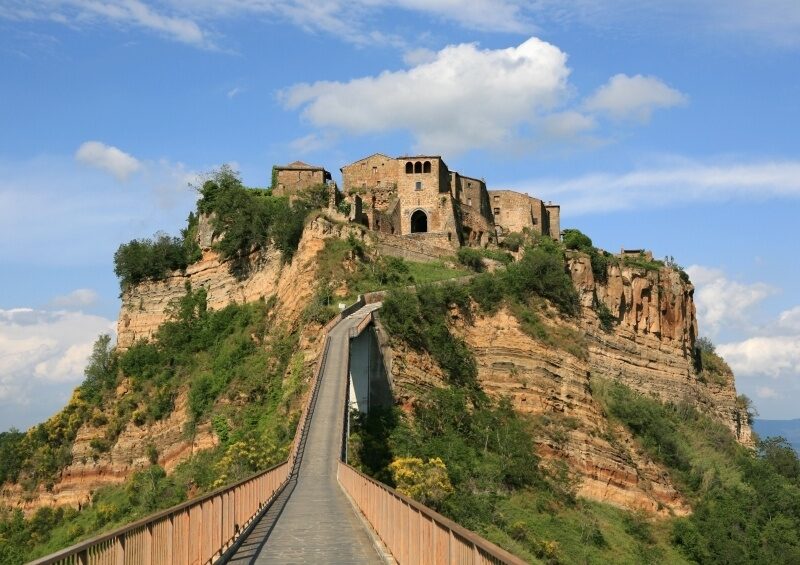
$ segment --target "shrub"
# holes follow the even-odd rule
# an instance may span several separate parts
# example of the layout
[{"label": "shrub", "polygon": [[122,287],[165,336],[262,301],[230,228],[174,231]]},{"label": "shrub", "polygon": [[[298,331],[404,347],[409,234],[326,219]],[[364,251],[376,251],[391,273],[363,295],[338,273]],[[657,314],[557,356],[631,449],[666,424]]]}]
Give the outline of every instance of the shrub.
[{"label": "shrub", "polygon": [[306,218],[312,210],[327,207],[331,188],[323,184],[306,189],[291,203],[288,198],[272,196],[270,191],[246,188],[236,172],[225,165],[200,187],[201,198],[198,202],[198,211],[212,216],[214,232],[222,236],[215,245],[224,258],[231,261],[231,272],[239,276],[244,276],[249,272],[249,254],[263,249],[271,242],[280,250],[285,261],[290,260],[297,248],[303,231]]},{"label": "shrub", "polygon": [[394,460],[389,466],[393,480],[399,492],[428,505],[437,504],[453,492],[453,487],[447,473],[447,468],[441,458],[432,458],[425,462],[419,457],[402,457]]},{"label": "shrub", "polygon": [[407,285],[413,283],[414,280],[407,263],[401,258],[389,256],[382,257],[373,264],[373,275],[380,285],[386,286]]},{"label": "shrub", "polygon": [[604,302],[595,299],[594,308],[600,322],[601,328],[606,331],[611,331],[616,323],[617,319],[606,305]]},{"label": "shrub", "polygon": [[507,252],[494,249],[490,249],[481,249],[480,252],[483,257],[502,263],[503,265],[507,265],[513,262],[514,258],[511,254]]},{"label": "shrub", "polygon": [[489,312],[494,312],[502,304],[506,291],[504,287],[504,278],[487,273],[484,273],[473,278],[469,284],[469,292],[471,296],[478,304],[482,310]]},{"label": "shrub", "polygon": [[111,337],[107,333],[98,337],[93,346],[93,350],[88,363],[84,371],[85,378],[79,389],[83,398],[91,405],[99,406],[105,392],[113,388],[117,380],[117,371],[118,363],[117,356],[111,343]]},{"label": "shrub", "polygon": [[525,241],[523,234],[516,232],[511,232],[505,236],[503,240],[500,244],[500,246],[510,250],[516,252],[521,248]]},{"label": "shrub", "polygon": [[476,272],[482,272],[485,270],[485,266],[483,262],[483,256],[481,252],[475,249],[463,247],[457,251],[457,258],[460,263]]},{"label": "shrub", "polygon": [[521,302],[526,302],[531,295],[537,295],[548,299],[565,314],[576,315],[580,308],[578,295],[566,270],[564,258],[560,251],[551,247],[528,248],[520,261],[509,265],[504,275],[506,286],[512,295]]},{"label": "shrub", "polygon": [[120,280],[120,284],[123,291],[131,286],[147,280],[159,280],[164,278],[172,271],[185,269],[189,263],[183,239],[169,236],[158,232],[153,239],[147,239],[133,240],[129,243],[120,245],[114,256],[114,272]]},{"label": "shrub", "polygon": [[563,232],[562,242],[567,249],[587,252],[591,249],[593,249],[592,240],[580,231],[576,229],[565,229]]},{"label": "shrub", "polygon": [[590,259],[594,279],[597,283],[604,284],[608,281],[608,269],[611,264],[615,264],[615,258],[610,254],[592,247],[588,252]]}]

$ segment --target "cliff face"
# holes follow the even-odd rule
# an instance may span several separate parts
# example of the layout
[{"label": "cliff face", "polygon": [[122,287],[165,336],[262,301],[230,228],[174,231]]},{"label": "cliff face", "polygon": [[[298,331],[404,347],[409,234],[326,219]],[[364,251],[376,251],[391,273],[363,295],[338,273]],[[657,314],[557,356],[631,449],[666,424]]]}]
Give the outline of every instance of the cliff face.
[{"label": "cliff face", "polygon": [[[471,320],[464,320],[456,310],[451,312],[451,328],[464,339],[476,357],[479,381],[487,394],[511,397],[516,409],[537,419],[541,425],[536,448],[545,461],[563,460],[579,480],[578,495],[632,509],[683,514],[690,511],[665,470],[642,453],[626,429],[609,421],[591,394],[590,378],[594,376],[622,382],[640,393],[673,402],[687,401],[719,419],[745,444],[752,442],[749,425],[739,420],[735,404],[736,394],[731,377],[725,386],[700,382],[694,367],[692,351],[697,331],[692,287],[670,269],[649,272],[629,267],[610,266],[606,284],[595,283],[588,257],[576,256],[567,263],[581,300],[582,314],[578,320],[560,320],[555,314],[546,321],[548,327],[568,329],[585,340],[585,354],[578,356],[540,342],[523,332],[516,318],[505,308],[491,316],[474,311]],[[392,381],[402,402],[411,402],[423,389],[444,385],[443,375],[428,356],[397,345],[392,353]],[[619,323],[609,333],[603,330],[593,307],[595,297],[609,308]]]},{"label": "cliff face", "polygon": [[[187,409],[187,395],[184,389],[177,398],[173,412],[165,419],[148,426],[137,426],[130,421],[123,430],[115,443],[107,453],[97,454],[91,447],[92,440],[105,438],[105,428],[86,423],[79,430],[72,447],[73,462],[61,472],[51,491],[40,489],[32,493],[24,491],[20,485],[5,485],[2,494],[2,504],[31,511],[43,506],[69,505],[75,507],[91,502],[93,492],[102,487],[124,482],[131,474],[150,465],[150,449],[155,448],[157,452],[157,462],[169,472],[197,451],[215,446],[218,442],[208,423],[199,425],[191,437],[184,435],[184,426],[190,419]],[[128,390],[124,383],[117,389],[117,400],[123,401]],[[113,406],[106,411],[112,413]]]},{"label": "cliff face", "polygon": [[[588,257],[578,256],[569,261],[570,274],[580,294],[582,307],[581,328],[588,338],[592,375],[616,379],[642,394],[658,396],[662,401],[687,402],[715,416],[733,432],[742,444],[752,445],[752,429],[736,408],[736,392],[731,374],[725,385],[701,382],[695,368],[693,351],[697,330],[697,324],[692,285],[682,280],[678,272],[668,268],[652,271],[623,266],[609,266],[606,283],[595,282]],[[605,304],[618,322],[612,333],[603,331],[592,305],[595,298]]]},{"label": "cliff face", "polygon": [[310,221],[291,264],[284,264],[279,250],[272,248],[263,253],[251,255],[251,271],[242,279],[231,274],[229,266],[211,247],[215,239],[207,217],[200,216],[198,238],[203,254],[202,259],[188,267],[185,273],[175,273],[163,280],[139,284],[123,293],[122,304],[117,327],[117,344],[120,349],[127,349],[135,340],[151,338],[160,325],[168,319],[170,305],[185,294],[187,284],[207,290],[208,308],[215,310],[232,303],[246,303],[275,297],[279,318],[295,322],[315,291],[316,254],[323,248],[326,237],[338,236],[342,228],[320,217]]}]

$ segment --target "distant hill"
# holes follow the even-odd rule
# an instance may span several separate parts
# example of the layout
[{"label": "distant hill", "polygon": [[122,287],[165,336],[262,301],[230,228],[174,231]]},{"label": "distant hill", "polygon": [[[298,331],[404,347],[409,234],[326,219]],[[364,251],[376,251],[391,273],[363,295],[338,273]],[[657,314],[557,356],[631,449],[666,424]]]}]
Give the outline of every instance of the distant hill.
[{"label": "distant hill", "polygon": [[768,420],[756,419],[753,428],[758,435],[763,438],[773,436],[782,436],[787,439],[800,455],[800,419],[786,420]]}]

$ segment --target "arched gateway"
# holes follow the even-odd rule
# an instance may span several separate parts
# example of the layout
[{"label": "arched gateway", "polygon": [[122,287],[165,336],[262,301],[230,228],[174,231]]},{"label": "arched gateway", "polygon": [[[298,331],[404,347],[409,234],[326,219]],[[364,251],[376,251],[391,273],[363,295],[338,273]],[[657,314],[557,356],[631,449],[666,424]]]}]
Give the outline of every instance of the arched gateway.
[{"label": "arched gateway", "polygon": [[428,230],[428,221],[427,216],[423,210],[417,210],[412,214],[411,219],[411,233],[426,233]]}]

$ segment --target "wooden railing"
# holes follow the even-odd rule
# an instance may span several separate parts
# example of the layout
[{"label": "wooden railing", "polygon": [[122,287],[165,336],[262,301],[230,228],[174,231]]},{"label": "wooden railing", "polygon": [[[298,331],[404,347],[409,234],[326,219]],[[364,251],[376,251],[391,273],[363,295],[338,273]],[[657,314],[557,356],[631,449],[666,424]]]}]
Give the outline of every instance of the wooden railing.
[{"label": "wooden railing", "polygon": [[267,506],[285,483],[289,473],[289,465],[285,462],[237,483],[184,503],[37,560],[32,564],[108,565],[139,564],[148,565],[196,563],[200,564],[213,562],[234,542],[241,531],[245,530],[261,509]]},{"label": "wooden railing", "polygon": [[320,375],[324,366],[330,340],[326,334],[346,316],[364,305],[363,300],[358,301],[336,316],[323,329],[324,345],[310,382],[310,390],[301,414],[287,461],[234,484],[181,504],[34,561],[30,565],[58,564],[73,565],[120,565],[203,564],[212,563],[226,552],[258,517],[286,485],[296,467],[319,388]]},{"label": "wooden railing", "polygon": [[524,565],[526,562],[421,504],[399,493],[393,489],[367,476],[339,460],[338,471],[339,482],[399,564],[441,564],[462,565],[495,564]]}]

